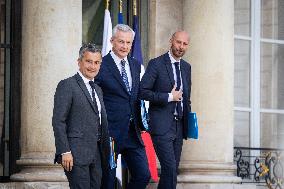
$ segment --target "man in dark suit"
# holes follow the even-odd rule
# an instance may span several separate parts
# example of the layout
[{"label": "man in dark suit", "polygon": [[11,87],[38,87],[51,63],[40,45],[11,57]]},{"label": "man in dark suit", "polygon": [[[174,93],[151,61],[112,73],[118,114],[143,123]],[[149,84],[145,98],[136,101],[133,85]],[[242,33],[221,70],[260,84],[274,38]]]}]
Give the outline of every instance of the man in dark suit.
[{"label": "man in dark suit", "polygon": [[[148,163],[143,142],[141,138],[141,130],[139,126],[140,114],[140,100],[138,99],[138,95],[140,80],[140,74],[141,64],[134,59],[127,56],[129,55],[134,37],[134,31],[129,26],[122,24],[118,24],[113,29],[113,34],[111,41],[113,48],[103,59],[100,71],[95,80],[96,82],[101,88],[104,94],[104,101],[108,118],[109,130],[110,136],[115,140],[115,148],[116,154],[121,154],[126,163],[131,175],[130,181],[127,186],[128,189],[145,189],[150,179],[150,173],[148,167]],[[106,176],[106,182],[103,182],[103,189],[113,189],[115,181],[115,169],[111,169]]]},{"label": "man in dark suit", "polygon": [[99,71],[102,59],[100,50],[93,44],[84,45],[80,48],[78,61],[79,69],[78,73],[71,77],[59,82],[54,98],[54,108],[52,121],[55,139],[56,151],[55,161],[63,166],[66,175],[71,189],[99,189],[101,185],[102,170],[108,170],[109,150],[109,138],[106,113],[103,100],[103,94],[99,86],[94,83],[94,78]]},{"label": "man in dark suit", "polygon": [[181,59],[188,47],[189,41],[189,35],[184,31],[176,31],[170,40],[171,47],[168,52],[150,61],[141,82],[140,91],[141,98],[150,102],[149,113],[149,127],[155,150],[161,165],[161,174],[158,189],[175,189],[177,182],[177,173],[182,149],[183,139],[187,139],[187,113],[191,111],[190,95],[191,89],[191,65]]}]

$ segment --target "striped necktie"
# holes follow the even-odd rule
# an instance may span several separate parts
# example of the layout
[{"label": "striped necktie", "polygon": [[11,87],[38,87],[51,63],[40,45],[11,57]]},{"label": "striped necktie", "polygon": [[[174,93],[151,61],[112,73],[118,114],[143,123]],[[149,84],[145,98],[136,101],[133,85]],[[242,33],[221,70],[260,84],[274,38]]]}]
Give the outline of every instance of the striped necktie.
[{"label": "striped necktie", "polygon": [[131,90],[130,88],[128,79],[127,74],[125,68],[126,61],[123,59],[121,61],[121,75],[124,83],[129,94],[130,94]]}]

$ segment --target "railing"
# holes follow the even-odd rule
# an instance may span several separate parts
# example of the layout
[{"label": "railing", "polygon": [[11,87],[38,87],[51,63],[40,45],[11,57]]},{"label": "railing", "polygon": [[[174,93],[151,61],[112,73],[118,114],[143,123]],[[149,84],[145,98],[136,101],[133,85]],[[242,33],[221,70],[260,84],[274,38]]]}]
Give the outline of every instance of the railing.
[{"label": "railing", "polygon": [[284,149],[266,148],[255,148],[239,147],[235,147],[234,158],[235,163],[236,161],[237,169],[237,176],[242,178],[242,183],[255,183],[258,185],[266,185],[270,189],[284,189],[284,180],[283,176],[284,172],[283,166],[284,154]]}]

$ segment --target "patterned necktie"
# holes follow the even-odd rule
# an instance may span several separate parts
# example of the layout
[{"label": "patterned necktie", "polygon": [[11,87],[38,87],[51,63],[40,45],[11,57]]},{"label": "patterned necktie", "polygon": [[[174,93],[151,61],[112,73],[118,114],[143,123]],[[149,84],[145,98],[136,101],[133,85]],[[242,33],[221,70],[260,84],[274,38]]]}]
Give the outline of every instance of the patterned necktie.
[{"label": "patterned necktie", "polygon": [[[179,66],[179,62],[176,62],[174,63],[175,67],[176,74],[177,82],[176,80],[177,85],[176,87],[176,91],[180,90],[181,84],[180,70]],[[178,115],[177,115],[180,119],[182,116],[182,112],[181,101],[178,101],[176,106],[176,110]]]},{"label": "patterned necktie", "polygon": [[[89,83],[92,89],[92,95],[93,103],[95,107],[95,108],[98,112],[98,108],[95,95],[95,85],[94,81],[89,81]],[[98,141],[100,141],[101,137],[101,131],[102,133],[101,129],[101,125],[99,121],[98,128],[98,132],[97,137],[98,135]]]},{"label": "patterned necktie", "polygon": [[131,90],[129,84],[127,74],[125,68],[126,61],[123,59],[121,61],[121,75],[124,83],[129,94],[130,94]]}]

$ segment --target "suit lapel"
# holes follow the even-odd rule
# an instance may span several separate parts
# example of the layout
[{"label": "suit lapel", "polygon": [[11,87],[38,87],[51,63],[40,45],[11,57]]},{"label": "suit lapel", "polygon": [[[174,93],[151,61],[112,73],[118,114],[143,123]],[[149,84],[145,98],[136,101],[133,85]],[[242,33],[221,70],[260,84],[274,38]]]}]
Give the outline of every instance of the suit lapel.
[{"label": "suit lapel", "polygon": [[132,80],[132,85],[131,92],[133,88],[134,89],[136,85],[136,79],[137,79],[135,71],[136,71],[136,65],[133,65],[136,63],[133,63],[133,62],[129,57],[128,60],[130,68]]},{"label": "suit lapel", "polygon": [[168,55],[168,53],[167,53],[165,54],[164,55],[164,61],[167,71],[168,75],[170,79],[170,81],[173,87],[175,84],[173,72],[172,65],[170,59]]},{"label": "suit lapel", "polygon": [[110,54],[110,52],[106,57],[106,65],[108,68],[108,69],[112,74],[116,80],[120,83],[124,90],[128,93],[128,92],[124,83],[121,76],[119,71],[115,63]]},{"label": "suit lapel", "polygon": [[183,86],[183,92],[185,95],[186,97],[187,95],[187,94],[188,88],[187,90],[188,85],[185,73],[184,74],[185,70],[185,64],[188,64],[181,59],[180,64],[181,70],[181,74]]},{"label": "suit lapel", "polygon": [[94,104],[91,98],[89,91],[88,91],[86,86],[84,82],[83,81],[83,80],[79,74],[77,73],[75,76],[76,79],[79,86],[83,92],[90,104],[93,109],[97,114],[98,112],[98,110],[96,109]]},{"label": "suit lapel", "polygon": [[95,87],[96,93],[99,99],[101,107],[101,109],[104,109],[103,96],[98,88],[98,87],[96,84]]}]

